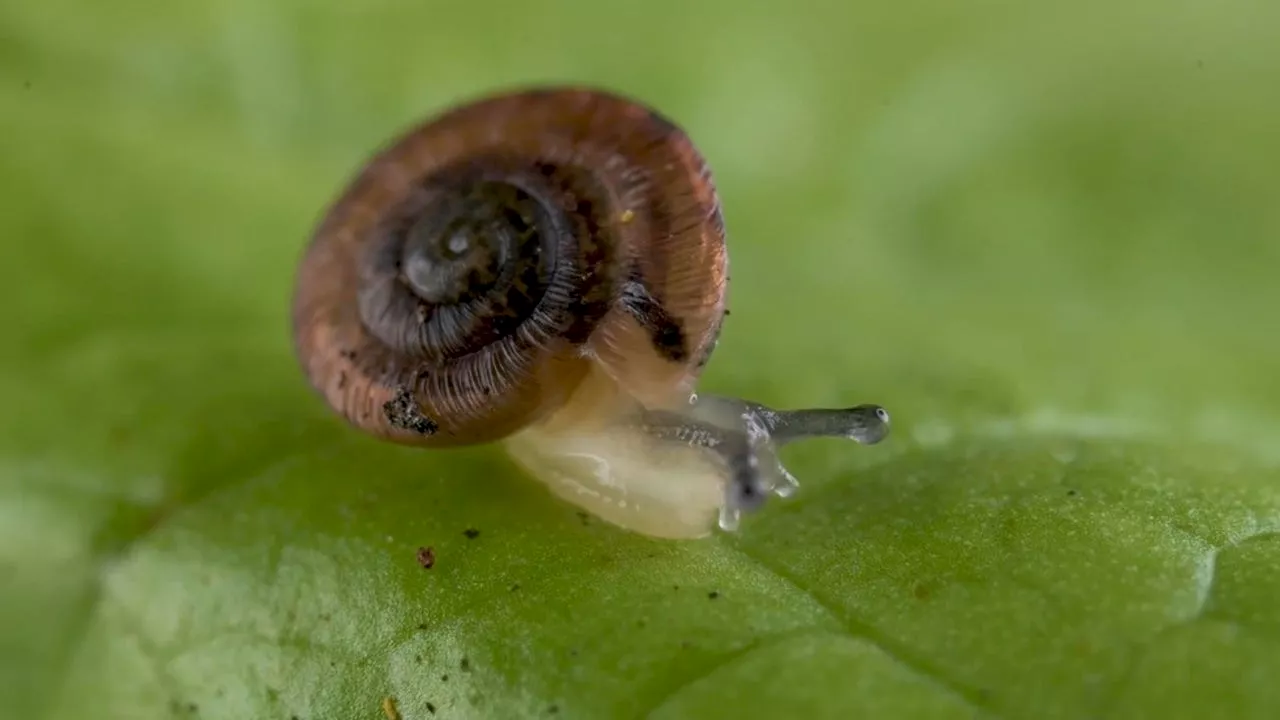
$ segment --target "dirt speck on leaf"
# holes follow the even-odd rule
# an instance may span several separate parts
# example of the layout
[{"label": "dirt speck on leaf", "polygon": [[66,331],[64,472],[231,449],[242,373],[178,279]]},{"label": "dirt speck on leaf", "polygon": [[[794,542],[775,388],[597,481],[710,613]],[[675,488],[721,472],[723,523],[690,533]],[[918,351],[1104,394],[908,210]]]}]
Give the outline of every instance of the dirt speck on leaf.
[{"label": "dirt speck on leaf", "polygon": [[418,562],[423,569],[430,569],[434,566],[436,558],[433,547],[429,546],[418,548],[416,557]]},{"label": "dirt speck on leaf", "polygon": [[464,536],[468,539],[474,539],[480,536],[480,530],[473,528],[469,528],[463,531]]}]

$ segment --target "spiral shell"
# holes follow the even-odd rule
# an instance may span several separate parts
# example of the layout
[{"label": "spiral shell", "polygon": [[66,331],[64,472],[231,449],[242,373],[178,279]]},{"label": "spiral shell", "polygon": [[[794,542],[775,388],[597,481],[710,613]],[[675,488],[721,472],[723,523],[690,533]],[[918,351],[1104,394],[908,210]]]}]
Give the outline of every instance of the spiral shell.
[{"label": "spiral shell", "polygon": [[626,402],[666,408],[686,402],[717,337],[724,312],[728,263],[720,207],[707,165],[683,131],[650,108],[612,93],[582,88],[529,89],[481,99],[439,115],[405,134],[370,160],[325,215],[300,261],[292,309],[295,349],[309,381],[332,408],[355,427],[406,445],[447,446],[493,441],[542,422],[581,422]]}]

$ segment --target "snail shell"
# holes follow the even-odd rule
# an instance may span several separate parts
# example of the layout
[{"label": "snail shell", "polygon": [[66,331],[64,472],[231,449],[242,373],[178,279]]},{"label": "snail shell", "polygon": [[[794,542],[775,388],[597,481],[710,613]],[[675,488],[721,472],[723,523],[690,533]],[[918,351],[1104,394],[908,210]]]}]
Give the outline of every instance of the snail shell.
[{"label": "snail shell", "polygon": [[721,500],[725,473],[695,448],[653,442],[619,420],[637,407],[678,411],[688,407],[699,374],[715,345],[725,311],[728,260],[720,206],[707,164],[682,130],[646,105],[594,89],[545,87],[479,99],[426,121],[374,156],[330,208],[312,238],[298,269],[292,312],[295,349],[308,380],[333,410],[362,431],[401,444],[440,448],[503,440],[518,461],[562,497],[627,528],[654,535],[684,538],[708,533]]}]

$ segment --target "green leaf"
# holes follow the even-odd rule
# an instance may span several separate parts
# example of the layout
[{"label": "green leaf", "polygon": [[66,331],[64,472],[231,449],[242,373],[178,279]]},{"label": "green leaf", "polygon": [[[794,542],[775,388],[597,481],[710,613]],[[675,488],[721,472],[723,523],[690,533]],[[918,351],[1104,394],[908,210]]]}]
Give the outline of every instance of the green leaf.
[{"label": "green leaf", "polygon": [[[670,2],[478,9],[466,4],[218,1],[166,4],[56,0],[0,7],[0,102],[0,305],[8,313],[0,374],[0,703],[17,718],[377,718],[390,697],[404,717],[1269,718],[1280,701],[1280,329],[1274,317],[1280,230],[1280,78],[1275,61],[1280,14],[1265,3],[1014,5],[919,0],[883,8]],[[747,520],[739,533],[686,543],[640,538],[576,513],[491,447],[432,453],[384,445],[342,426],[307,388],[290,351],[287,304],[295,261],[319,213],[370,152],[409,123],[462,98],[515,83],[552,79],[602,83],[648,99],[687,127],[715,168],[731,233],[734,311],[703,388],[787,406],[883,403],[895,416],[894,436],[870,449],[829,441],[787,449],[802,492]],[[418,547],[434,547],[435,567],[419,567]]]}]

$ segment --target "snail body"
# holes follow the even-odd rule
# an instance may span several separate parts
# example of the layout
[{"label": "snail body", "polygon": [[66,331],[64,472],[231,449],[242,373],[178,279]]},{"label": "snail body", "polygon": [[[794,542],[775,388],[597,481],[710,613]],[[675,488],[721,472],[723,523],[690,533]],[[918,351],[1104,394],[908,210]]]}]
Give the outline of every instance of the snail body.
[{"label": "snail body", "polygon": [[746,481],[749,495],[788,485],[768,432],[752,434],[749,425],[767,426],[745,401],[696,402],[696,382],[714,347],[724,318],[728,280],[728,257],[720,204],[706,163],[682,129],[644,105],[610,93],[582,88],[540,88],[492,96],[457,107],[416,126],[373,157],[326,212],[300,262],[293,300],[294,345],[305,375],[331,408],[355,427],[391,442],[434,448],[503,441],[516,460],[563,498],[624,527],[660,537],[693,537],[709,533],[718,512],[723,526],[733,523],[738,509],[727,486]]}]

